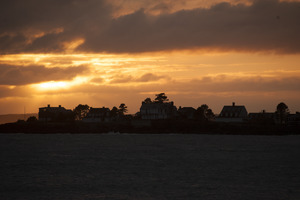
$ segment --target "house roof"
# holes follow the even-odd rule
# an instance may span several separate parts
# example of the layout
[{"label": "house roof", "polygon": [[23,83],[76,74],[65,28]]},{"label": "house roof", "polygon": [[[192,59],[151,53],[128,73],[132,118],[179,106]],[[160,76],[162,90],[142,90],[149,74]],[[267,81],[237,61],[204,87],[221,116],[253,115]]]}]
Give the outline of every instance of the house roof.
[{"label": "house roof", "polygon": [[249,113],[249,118],[273,118],[275,115],[275,113],[261,112],[259,113]]},{"label": "house roof", "polygon": [[40,111],[55,112],[70,112],[72,111],[68,109],[64,109],[66,108],[60,106],[58,107],[53,107],[47,106],[49,107],[43,107],[39,108]]},{"label": "house roof", "polygon": [[186,111],[184,110],[189,111],[195,111],[196,109],[192,107],[182,107],[178,109],[178,111],[182,111],[180,110]]},{"label": "house roof", "polygon": [[102,107],[104,108],[90,108],[89,114],[90,113],[99,113],[108,112],[111,110],[108,108]]},{"label": "house roof", "polygon": [[236,113],[239,113],[243,111],[244,110],[246,110],[245,106],[224,106],[221,112],[221,113],[223,112],[234,113],[232,112]]},{"label": "house roof", "polygon": [[181,107],[183,108],[179,108],[178,111],[178,112],[183,113],[193,113],[197,110],[195,108],[191,107]]},{"label": "house roof", "polygon": [[176,108],[173,103],[174,102],[159,103],[144,103],[143,101],[141,108],[142,109],[155,109],[159,108],[163,109],[164,108]]},{"label": "house roof", "polygon": [[241,117],[242,114],[244,116],[247,115],[247,111],[245,107],[246,106],[240,105],[241,106],[236,106],[234,102],[231,106],[224,106],[220,114],[221,117]]}]

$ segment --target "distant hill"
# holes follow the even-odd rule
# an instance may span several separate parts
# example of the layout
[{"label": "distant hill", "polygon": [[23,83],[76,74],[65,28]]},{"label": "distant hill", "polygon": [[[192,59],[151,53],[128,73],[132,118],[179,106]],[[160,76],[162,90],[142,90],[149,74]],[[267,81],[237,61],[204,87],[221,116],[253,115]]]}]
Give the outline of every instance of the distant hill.
[{"label": "distant hill", "polygon": [[24,114],[14,114],[0,115],[0,124],[11,123],[11,122],[15,122],[19,120],[24,120],[24,117],[26,121],[30,116],[34,116],[38,118],[38,114],[36,113],[28,113],[30,114],[25,114],[25,117]]}]

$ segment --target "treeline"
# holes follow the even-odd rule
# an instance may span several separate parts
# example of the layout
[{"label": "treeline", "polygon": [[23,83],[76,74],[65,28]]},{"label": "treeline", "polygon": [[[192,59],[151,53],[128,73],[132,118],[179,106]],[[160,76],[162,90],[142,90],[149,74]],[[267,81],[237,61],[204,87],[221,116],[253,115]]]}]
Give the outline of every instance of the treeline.
[{"label": "treeline", "polygon": [[[95,109],[102,109],[108,113],[110,120],[105,122],[85,123],[83,121],[94,108],[84,104],[80,104],[72,110],[72,116],[71,120],[63,120],[63,116],[51,121],[40,121],[34,116],[28,118],[27,121],[19,120],[17,122],[0,125],[0,132],[3,133],[106,133],[110,132],[125,133],[198,133],[213,134],[266,135],[275,135],[296,134],[300,134],[299,125],[291,126],[288,122],[289,111],[288,106],[282,102],[278,104],[274,113],[275,119],[265,117],[266,112],[262,111],[255,120],[249,120],[239,123],[215,122],[216,116],[207,104],[203,104],[196,109],[190,107],[193,111],[191,116],[186,115],[186,113],[179,111],[183,108],[176,109],[176,115],[170,119],[150,120],[142,120],[140,111],[133,115],[126,115],[128,110],[126,105],[122,102],[118,107],[114,106],[111,110],[104,107]],[[148,105],[170,103],[165,93],[156,94],[156,99],[147,98],[141,103]]]}]

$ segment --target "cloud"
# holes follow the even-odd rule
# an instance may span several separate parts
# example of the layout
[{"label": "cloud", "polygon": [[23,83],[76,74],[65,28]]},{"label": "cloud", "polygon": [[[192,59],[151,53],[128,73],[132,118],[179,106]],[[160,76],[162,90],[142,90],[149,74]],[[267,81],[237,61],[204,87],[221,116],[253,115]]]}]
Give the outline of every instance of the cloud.
[{"label": "cloud", "polygon": [[[264,95],[266,93],[273,93],[288,92],[292,93],[300,98],[299,92],[300,78],[299,76],[279,77],[265,77],[259,76],[237,77],[233,77],[225,75],[221,75],[217,77],[205,77],[201,79],[188,80],[186,81],[170,80],[167,82],[154,82],[150,84],[135,84],[137,79],[132,79],[131,82],[125,82],[131,84],[104,84],[96,85],[87,83],[79,85],[76,85],[67,91],[66,90],[58,91],[45,91],[46,94],[73,93],[84,93],[92,95],[100,93],[106,96],[117,95],[122,100],[122,95],[126,96],[128,93],[133,94],[153,94],[161,92],[164,92],[176,94],[201,94],[205,93],[210,94],[232,94],[232,96],[242,93],[251,95],[252,93]],[[116,82],[117,83],[124,83],[122,82]]]},{"label": "cloud", "polygon": [[116,16],[120,16],[132,13],[142,8],[144,9],[146,13],[157,15],[159,14],[163,14],[176,12],[180,10],[188,10],[196,8],[209,8],[214,5],[223,2],[228,2],[232,4],[237,4],[242,3],[244,4],[253,2],[250,0],[208,0],[210,1],[204,0],[192,0],[188,1],[184,0],[132,0],[110,0],[110,1],[114,6],[114,11],[113,15]]},{"label": "cloud", "polygon": [[274,51],[280,53],[296,53],[300,52],[300,42],[298,38],[300,34],[300,28],[297,21],[300,17],[300,3],[296,2],[290,3],[273,0],[266,1],[256,1],[250,6],[240,4],[236,5],[232,5],[228,3],[220,3],[208,9],[202,9],[184,10],[169,14],[163,14],[155,17],[147,15],[144,10],[140,10],[128,15],[120,17],[112,21],[108,29],[105,30],[95,37],[87,38],[86,43],[81,46],[81,50],[103,51],[114,52],[136,52],[157,51],[198,48],[209,49],[214,49],[224,51],[228,50],[257,52],[258,51]]},{"label": "cloud", "polygon": [[258,92],[256,93],[265,92],[293,91],[298,92],[300,91],[299,85],[300,83],[300,77],[296,76],[284,77],[267,77],[259,76],[237,77],[232,77],[225,75],[220,75],[214,78],[210,77],[205,77],[201,79],[196,79],[189,82],[188,84],[192,86],[190,88],[196,89],[198,86],[198,91],[209,92],[240,92],[244,93],[249,92]]},{"label": "cloud", "polygon": [[[285,92],[290,93],[300,98],[299,91],[300,93],[300,76],[286,76],[282,77],[278,76],[272,77],[255,76],[239,77],[234,77],[227,75],[221,75],[214,77],[207,76],[200,79],[196,79],[183,81],[170,79],[167,77],[161,77],[169,80],[167,81],[152,81],[151,84],[135,84],[138,83],[143,83],[141,79],[144,75],[136,78],[129,76],[117,77],[116,79],[112,80],[113,84],[111,83],[107,84],[100,79],[95,79],[88,83],[83,83],[79,85],[75,85],[67,90],[66,89],[50,91],[34,91],[29,89],[24,85],[17,85],[16,87],[0,86],[1,92],[1,97],[13,97],[21,94],[25,95],[28,94],[44,94],[51,95],[68,94],[73,95],[82,94],[95,95],[99,93],[109,97],[118,95],[118,99],[123,99],[122,95],[135,94],[135,95],[142,94],[153,94],[161,92],[176,94],[192,94],[197,95],[206,93],[207,94],[221,95],[226,94],[230,94],[234,96],[242,93],[251,96],[251,94],[259,94],[263,95],[269,93],[275,93]],[[93,84],[94,82],[101,83],[97,85]],[[160,76],[152,75],[156,78]],[[154,80],[162,80],[158,78]],[[127,83],[125,84],[118,84],[120,83]]]},{"label": "cloud", "polygon": [[104,81],[104,79],[100,77],[96,77],[98,78],[94,78],[89,82],[96,83],[103,83]]},{"label": "cloud", "polygon": [[47,68],[43,66],[36,65],[24,66],[4,65],[0,64],[0,85],[23,85],[51,81],[71,80],[77,76],[89,71],[89,68],[85,66],[71,67],[63,68],[55,67],[51,68]]},{"label": "cloud", "polygon": [[66,0],[62,1],[58,0],[45,0],[41,1],[37,0],[27,0],[26,2],[21,0],[13,0],[9,1],[0,1],[0,49],[1,54],[25,52],[60,52],[64,51],[64,43],[73,41],[92,31],[98,31],[103,28],[110,18],[111,8],[104,0],[88,0],[84,1],[78,0]]},{"label": "cloud", "polygon": [[160,76],[150,73],[148,73],[143,75],[139,78],[135,80],[138,82],[144,82],[157,81],[162,79],[166,79],[169,77],[164,76]]},{"label": "cloud", "polygon": [[165,76],[156,75],[152,73],[147,73],[139,77],[135,77],[131,76],[121,75],[113,77],[110,83],[118,83],[116,84],[123,83],[128,83],[137,82],[135,83],[141,82],[139,83],[148,82],[153,82],[158,81],[164,79],[169,79],[169,77]]},{"label": "cloud", "polygon": [[[216,77],[205,77],[201,79],[196,79],[188,81],[181,81],[171,80],[168,82],[154,82],[150,84],[135,84],[136,82],[129,84],[100,84],[86,83],[72,86],[70,89],[49,91],[45,90],[35,90],[28,86],[21,85],[16,87],[0,86],[0,100],[2,108],[6,109],[4,105],[13,101],[20,101],[22,105],[23,99],[30,99],[28,105],[34,108],[31,112],[36,112],[39,105],[42,106],[49,104],[58,105],[62,105],[68,108],[73,108],[80,103],[87,104],[94,107],[100,107],[104,106],[109,107],[117,106],[121,103],[125,103],[129,108],[131,113],[138,111],[142,101],[148,97],[152,98],[157,94],[164,91],[171,101],[174,101],[177,106],[192,106],[196,107],[206,103],[215,110],[221,109],[224,104],[230,104],[233,100],[240,104],[244,104],[253,111],[257,111],[264,109],[273,111],[279,102],[285,102],[295,110],[299,110],[300,90],[300,76],[286,76],[282,78],[280,76],[272,77],[253,76],[243,77],[234,77],[226,75]],[[15,105],[21,107],[17,104]]]},{"label": "cloud", "polygon": [[13,98],[20,97],[30,97],[31,95],[29,91],[30,91],[30,88],[27,86],[21,86],[9,88],[10,87],[2,86],[0,84],[0,99],[4,98],[15,97]]},{"label": "cloud", "polygon": [[[252,52],[271,51],[279,53],[300,53],[300,41],[298,37],[300,33],[300,27],[297,22],[300,17],[300,2],[291,2],[275,0],[254,0],[252,4],[236,4],[244,1],[213,1],[214,6],[201,6],[205,1],[194,1],[191,5],[180,0],[176,1],[143,1],[126,1],[135,8],[125,15],[121,15],[116,18],[112,17],[117,7],[125,4],[123,0],[118,5],[116,1],[92,0],[83,1],[77,0],[68,0],[64,1],[52,0],[39,1],[35,0],[29,0],[25,2],[20,0],[4,1],[0,3],[0,30],[0,54],[27,52],[64,52],[68,48],[64,45],[78,40],[85,42],[76,49],[80,52],[97,52],[132,53],[189,49],[209,49],[223,51],[241,51]],[[180,5],[188,5],[186,10],[180,10]],[[159,13],[152,16],[151,10]]]},{"label": "cloud", "polygon": [[[275,109],[276,104],[282,101],[293,104],[295,110],[299,104],[300,97],[299,93],[300,77],[294,76],[286,77],[282,78],[278,77],[258,77],[260,76],[234,78],[224,75],[223,76],[200,79],[196,79],[191,81],[177,81],[173,80],[166,83],[160,82],[156,82],[149,84],[123,84],[95,85],[85,84],[76,86],[67,92],[70,94],[78,96],[89,95],[89,98],[86,98],[89,104],[95,104],[101,106],[106,106],[110,107],[118,105],[122,102],[129,106],[131,113],[136,112],[139,108],[143,100],[148,97],[153,98],[157,94],[161,92],[165,92],[171,101],[175,101],[175,105],[192,106],[197,107],[204,103],[220,110],[224,104],[230,104],[233,100],[240,104],[250,105],[251,111],[258,111],[261,109]],[[61,95],[65,95],[66,91],[61,91]],[[51,94],[55,95],[60,94],[56,92]]]}]

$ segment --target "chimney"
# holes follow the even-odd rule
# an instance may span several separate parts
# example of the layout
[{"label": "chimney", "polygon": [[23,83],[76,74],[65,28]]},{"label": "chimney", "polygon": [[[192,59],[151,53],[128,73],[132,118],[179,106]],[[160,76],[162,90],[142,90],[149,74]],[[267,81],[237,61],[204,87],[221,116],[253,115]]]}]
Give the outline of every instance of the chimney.
[{"label": "chimney", "polygon": [[235,106],[235,102],[233,102],[232,104],[233,108]]},{"label": "chimney", "polygon": [[59,105],[59,108],[61,108],[61,105]]},{"label": "chimney", "polygon": [[48,108],[50,108],[50,104],[48,104]]}]

